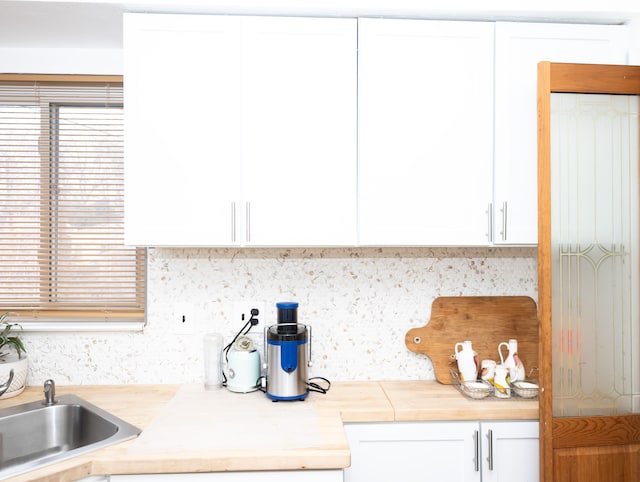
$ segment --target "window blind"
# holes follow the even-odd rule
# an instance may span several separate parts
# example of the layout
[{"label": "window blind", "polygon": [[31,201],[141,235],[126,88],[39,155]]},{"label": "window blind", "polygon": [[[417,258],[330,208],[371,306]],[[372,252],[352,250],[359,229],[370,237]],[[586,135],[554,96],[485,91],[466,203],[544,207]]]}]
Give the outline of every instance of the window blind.
[{"label": "window blind", "polygon": [[124,246],[123,113],[122,77],[109,78],[107,82],[99,77],[28,77],[0,75],[0,312],[10,311],[16,314],[18,321],[144,321],[145,301],[145,249]]}]

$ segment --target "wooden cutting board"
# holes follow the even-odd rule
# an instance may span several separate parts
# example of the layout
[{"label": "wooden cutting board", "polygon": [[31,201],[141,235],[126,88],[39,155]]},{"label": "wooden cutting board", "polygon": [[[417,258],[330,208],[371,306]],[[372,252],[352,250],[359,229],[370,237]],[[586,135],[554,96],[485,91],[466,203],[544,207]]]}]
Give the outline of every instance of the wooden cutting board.
[{"label": "wooden cutting board", "polygon": [[[429,356],[433,363],[436,379],[442,384],[452,384],[449,368],[455,368],[454,349],[455,343],[471,339],[479,360],[492,359],[499,363],[498,344],[513,338],[518,341],[518,353],[524,365],[527,377],[532,367],[538,367],[538,329],[537,308],[533,298],[522,296],[482,296],[480,297],[439,297],[433,301],[430,321],[423,327],[410,329],[405,336],[405,343],[409,350]],[[503,347],[503,357],[507,357],[507,348]]]}]

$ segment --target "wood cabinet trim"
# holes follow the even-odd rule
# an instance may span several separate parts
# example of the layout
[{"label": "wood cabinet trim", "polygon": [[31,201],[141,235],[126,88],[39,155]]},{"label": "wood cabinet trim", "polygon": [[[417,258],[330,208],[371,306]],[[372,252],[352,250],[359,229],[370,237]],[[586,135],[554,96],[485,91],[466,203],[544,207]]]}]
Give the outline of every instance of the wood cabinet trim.
[{"label": "wood cabinet trim", "polygon": [[597,93],[637,95],[640,90],[640,73],[636,67],[624,65],[604,65],[582,64],[550,63],[549,67],[550,71],[550,91],[558,93]]},{"label": "wood cabinet trim", "polygon": [[0,82],[63,82],[108,83],[123,83],[123,75],[95,75],[51,74],[0,74]]},{"label": "wood cabinet trim", "polygon": [[[638,443],[640,439],[640,414],[609,417],[570,417],[553,419],[553,449],[565,448],[606,446]],[[594,430],[598,435],[593,435]]]}]

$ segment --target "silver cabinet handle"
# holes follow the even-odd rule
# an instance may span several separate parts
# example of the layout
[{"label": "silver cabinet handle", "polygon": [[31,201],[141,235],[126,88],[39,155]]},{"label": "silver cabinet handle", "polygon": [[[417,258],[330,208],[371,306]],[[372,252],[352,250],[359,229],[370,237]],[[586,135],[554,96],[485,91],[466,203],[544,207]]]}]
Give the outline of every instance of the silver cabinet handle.
[{"label": "silver cabinet handle", "polygon": [[502,206],[501,213],[502,211],[502,240],[505,241],[507,240],[507,202],[505,201]]},{"label": "silver cabinet handle", "polygon": [[493,436],[491,428],[490,430],[489,428],[487,436],[488,440],[488,458],[487,458],[489,466],[489,470],[493,472],[494,465],[493,444]]},{"label": "silver cabinet handle", "polygon": [[268,367],[268,341],[267,343],[268,337],[268,325],[264,328],[263,332],[263,336],[264,356],[264,363],[263,365],[265,369]]},{"label": "silver cabinet handle", "polygon": [[231,202],[231,238],[233,243],[235,243],[236,239],[236,206],[235,202]]},{"label": "silver cabinet handle", "polygon": [[479,464],[479,431],[475,429],[474,434],[474,445],[475,447],[474,456],[475,472],[479,472],[480,469]]},{"label": "silver cabinet handle", "polygon": [[493,242],[493,203],[489,203],[488,206],[487,212],[488,224],[488,230],[487,237],[489,242]]},{"label": "silver cabinet handle", "polygon": [[250,242],[251,238],[250,224],[251,216],[251,207],[250,202],[246,202],[246,242]]},{"label": "silver cabinet handle", "polygon": [[308,336],[308,345],[307,350],[308,350],[307,354],[308,360],[307,366],[312,368],[312,347],[311,342],[312,344],[312,339],[311,326],[307,324]]}]

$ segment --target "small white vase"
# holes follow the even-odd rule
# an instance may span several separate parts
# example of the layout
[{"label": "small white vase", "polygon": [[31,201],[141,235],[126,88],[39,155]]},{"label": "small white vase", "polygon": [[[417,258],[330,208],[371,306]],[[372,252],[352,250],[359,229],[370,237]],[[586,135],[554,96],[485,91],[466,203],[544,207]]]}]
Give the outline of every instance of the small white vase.
[{"label": "small white vase", "polygon": [[454,345],[455,355],[457,362],[458,369],[462,381],[473,381],[477,379],[478,371],[478,366],[477,353],[473,350],[471,341],[466,341],[462,342],[459,342]]},{"label": "small white vase", "polygon": [[[509,369],[510,377],[511,382],[520,381],[525,379],[525,369],[523,364],[518,355],[518,343],[516,339],[509,339],[508,344],[507,342],[503,342],[498,345],[498,350],[501,362],[503,364]],[[508,352],[506,360],[504,357],[501,350],[502,346],[506,347]]]},{"label": "small white vase", "polygon": [[14,374],[13,379],[9,388],[0,398],[1,399],[7,399],[19,395],[24,389],[26,384],[28,371],[28,359],[26,355],[19,359],[16,353],[11,353],[5,357],[5,361],[0,361],[0,384],[6,383],[9,379],[11,369],[14,369]]}]

